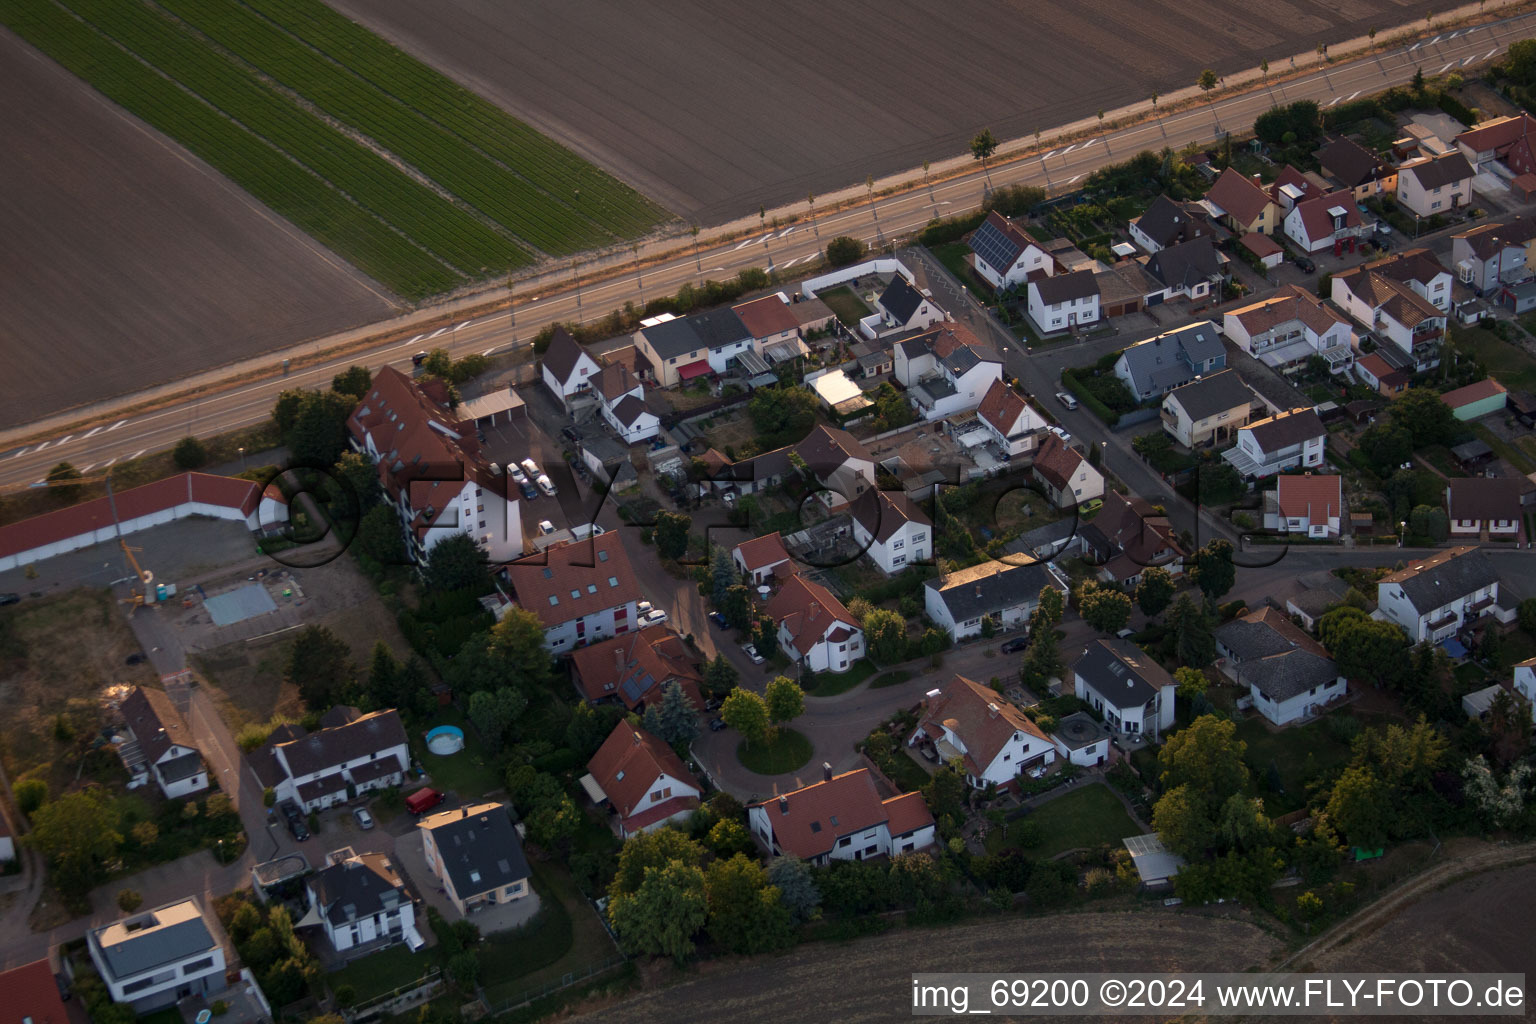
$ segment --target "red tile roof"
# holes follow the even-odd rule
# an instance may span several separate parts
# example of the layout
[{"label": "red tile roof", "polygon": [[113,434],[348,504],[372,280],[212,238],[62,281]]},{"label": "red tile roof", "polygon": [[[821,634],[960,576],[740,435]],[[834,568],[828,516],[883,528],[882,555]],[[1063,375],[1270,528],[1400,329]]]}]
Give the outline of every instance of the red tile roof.
[{"label": "red tile roof", "polygon": [[775,293],[732,307],[753,337],[760,340],[786,332],[796,332],[800,324],[790,304],[785,302]]},{"label": "red tile roof", "polygon": [[1381,356],[1373,352],[1358,358],[1356,366],[1367,372],[1380,383],[1389,387],[1405,382],[1409,379],[1409,375],[1406,371],[1394,368]]},{"label": "red tile roof", "polygon": [[[166,511],[191,502],[218,506],[251,515],[259,506],[261,487],[249,481],[200,473],[185,473],[116,493],[114,497],[118,522],[124,522]],[[0,527],[0,556],[8,556],[101,531],[111,531],[114,521],[111,501],[103,497]]]},{"label": "red tile roof", "polygon": [[779,532],[774,532],[742,542],[734,550],[739,553],[747,571],[751,572],[789,560],[790,556],[785,547]]},{"label": "red tile roof", "polygon": [[1272,297],[1226,313],[1238,320],[1250,335],[1260,334],[1284,323],[1295,320],[1299,321],[1315,334],[1320,335],[1341,324],[1348,325],[1348,319],[1325,304],[1315,295],[1296,285],[1286,285]]},{"label": "red tile roof", "polygon": [[0,974],[0,992],[4,993],[5,1011],[2,1020],[7,1024],[29,1020],[33,1024],[68,1024],[70,1019],[60,996],[53,972],[47,960],[43,959]]},{"label": "red tile roof", "polygon": [[1251,225],[1260,215],[1266,206],[1274,205],[1270,197],[1263,187],[1229,166],[1222,173],[1207,193],[1206,198],[1242,225]]},{"label": "red tile roof", "polygon": [[1028,412],[1028,404],[1023,397],[1001,380],[994,380],[990,386],[977,410],[977,415],[1006,437],[1011,435],[1021,416]]},{"label": "red tile roof", "polygon": [[1012,703],[986,686],[957,673],[938,697],[933,698],[924,712],[919,727],[947,727],[966,748],[965,765],[970,775],[979,776],[993,763],[1017,731],[1045,740],[1049,738]]},{"label": "red tile roof", "polygon": [[543,552],[511,562],[505,568],[519,605],[533,612],[548,629],[564,622],[643,599],[643,593],[617,530],[585,540],[552,546]]},{"label": "red tile roof", "polygon": [[924,526],[932,524],[924,512],[903,493],[871,489],[863,493],[850,504],[850,514],[877,542],[883,544],[910,521]]},{"label": "red tile roof", "polygon": [[1079,468],[1086,460],[1077,449],[1065,443],[1056,434],[1049,434],[1040,446],[1033,464],[1033,470],[1052,487],[1057,490],[1068,489]]},{"label": "red tile roof", "polygon": [[765,612],[774,621],[787,629],[797,650],[804,656],[822,640],[834,622],[853,625],[855,621],[842,602],[826,588],[797,574],[788,578],[766,606]]},{"label": "red tile roof", "polygon": [[[891,805],[881,800],[870,772],[861,768],[755,805],[764,809],[779,847],[786,853],[808,860],[825,855],[835,847],[838,838],[890,823]],[[910,803],[895,804],[898,821],[909,830],[920,817]]]},{"label": "red tile roof", "polygon": [[1326,526],[1330,517],[1339,517],[1341,513],[1341,478],[1337,475],[1309,475],[1283,475],[1278,478],[1277,500],[1280,514],[1288,518],[1305,517],[1309,525]]},{"label": "red tile roof", "polygon": [[1359,228],[1362,221],[1352,193],[1343,190],[1331,193],[1312,196],[1297,203],[1295,209],[1299,214],[1304,229],[1309,240],[1316,241],[1335,234],[1333,218],[1329,211],[1336,208],[1345,209],[1344,228]]},{"label": "red tile roof", "polygon": [[886,799],[882,804],[888,816],[888,829],[893,839],[907,835],[920,829],[934,825],[934,819],[922,795],[917,791]]},{"label": "red tile roof", "polygon": [[1444,394],[1440,398],[1452,410],[1508,392],[1506,388],[1493,378],[1486,378]]},{"label": "red tile roof", "polygon": [[1283,252],[1283,248],[1270,237],[1256,232],[1248,232],[1241,238],[1240,243],[1252,253],[1262,259]]},{"label": "red tile roof", "polygon": [[[699,688],[702,678],[687,655],[680,638],[664,625],[654,625],[571,651],[572,675],[578,686],[591,702],[616,697],[632,710],[641,704],[660,699],[660,690],[671,681],[678,681],[696,708],[704,707]],[[625,688],[626,681],[636,684],[633,692]],[[641,685],[647,677],[653,683]]]},{"label": "red tile roof", "polygon": [[[641,802],[657,779],[664,774],[698,791],[700,786],[675,752],[657,737],[642,729],[620,721],[588,764],[588,769],[620,816],[627,819],[638,811],[649,810]],[[642,827],[642,823],[633,823],[633,828]]]}]

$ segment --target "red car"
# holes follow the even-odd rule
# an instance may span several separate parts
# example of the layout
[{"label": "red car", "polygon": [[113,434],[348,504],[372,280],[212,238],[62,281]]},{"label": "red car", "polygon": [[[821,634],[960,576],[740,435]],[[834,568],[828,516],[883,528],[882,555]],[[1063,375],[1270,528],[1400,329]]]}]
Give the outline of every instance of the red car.
[{"label": "red car", "polygon": [[404,798],[407,809],[412,813],[419,816],[443,802],[445,798],[444,794],[429,787],[415,791]]}]

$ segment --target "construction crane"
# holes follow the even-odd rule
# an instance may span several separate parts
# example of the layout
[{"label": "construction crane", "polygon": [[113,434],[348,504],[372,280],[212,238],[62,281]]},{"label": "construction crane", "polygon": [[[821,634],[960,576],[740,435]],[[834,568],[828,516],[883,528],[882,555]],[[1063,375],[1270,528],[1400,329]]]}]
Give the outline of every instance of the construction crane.
[{"label": "construction crane", "polygon": [[131,595],[123,601],[137,608],[155,601],[154,573],[141,567],[134,553],[143,549],[129,546],[121,533],[112,485],[112,475],[109,470],[105,479],[107,493],[119,544],[129,565],[132,567],[138,586],[131,588]]}]

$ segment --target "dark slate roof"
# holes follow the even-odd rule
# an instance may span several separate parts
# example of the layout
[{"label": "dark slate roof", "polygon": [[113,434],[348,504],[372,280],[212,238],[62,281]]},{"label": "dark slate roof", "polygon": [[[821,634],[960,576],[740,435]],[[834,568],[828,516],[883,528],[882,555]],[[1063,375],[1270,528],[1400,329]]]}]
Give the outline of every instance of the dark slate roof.
[{"label": "dark slate roof", "polygon": [[1192,379],[1195,373],[1191,365],[1226,353],[1212,323],[1204,321],[1170,331],[1130,346],[1122,354],[1138,395],[1159,394],[1166,388]]},{"label": "dark slate roof", "polygon": [[1463,546],[1442,551],[1383,578],[1379,585],[1398,585],[1414,608],[1421,614],[1432,611],[1456,599],[1499,581],[1499,575],[1492,562],[1482,551],[1474,547]]},{"label": "dark slate roof", "polygon": [[1176,389],[1168,395],[1168,399],[1176,399],[1189,417],[1196,422],[1212,415],[1252,402],[1253,394],[1236,371],[1228,369],[1203,377]]},{"label": "dark slate roof", "polygon": [[911,521],[921,525],[931,525],[925,513],[902,492],[890,492],[870,487],[851,502],[849,510],[853,518],[882,545],[898,530]]},{"label": "dark slate roof", "polygon": [[1291,446],[1301,444],[1311,439],[1326,435],[1327,431],[1320,418],[1312,408],[1287,411],[1249,425],[1245,429],[1250,431],[1262,451],[1275,452]]},{"label": "dark slate roof", "polygon": [[189,729],[167,694],[162,691],[135,687],[124,700],[121,709],[125,720],[150,763],[158,762],[173,745],[196,749]]},{"label": "dark slate roof", "polygon": [[1464,155],[1457,149],[1439,156],[1429,158],[1426,162],[1418,163],[1411,162],[1399,168],[1399,173],[1410,173],[1416,178],[1423,189],[1429,191],[1473,177],[1474,171]]},{"label": "dark slate roof", "polygon": [[995,561],[990,561],[924,582],[927,589],[934,590],[957,623],[1036,600],[1041,590],[1053,581],[1043,564],[1036,562],[1017,565]]},{"label": "dark slate roof", "polygon": [[1001,274],[1011,268],[1025,248],[1033,239],[1026,231],[994,210],[972,234],[969,245],[977,256]]},{"label": "dark slate roof", "polygon": [[901,275],[897,274],[879,297],[879,305],[884,309],[900,324],[908,323],[924,301],[924,297]]},{"label": "dark slate roof", "polygon": [[332,864],[312,876],[307,883],[314,894],[316,902],[332,925],[343,925],[396,907],[409,900],[399,875],[387,856],[380,854],[369,854]]},{"label": "dark slate roof", "polygon": [[1071,273],[1042,278],[1031,282],[1029,286],[1037,291],[1041,300],[1048,305],[1072,301],[1099,294],[1097,281],[1092,270],[1085,269]]},{"label": "dark slate roof", "polygon": [[1241,669],[1241,681],[1257,687],[1263,695],[1275,701],[1284,701],[1316,687],[1327,685],[1336,681],[1341,674],[1335,662],[1302,649],[1291,649],[1265,657],[1253,662],[1245,662]]},{"label": "dark slate roof", "polygon": [[429,829],[456,891],[462,899],[526,879],[530,874],[519,836],[503,804],[482,805],[471,814],[469,807],[447,812],[429,819],[421,826]]},{"label": "dark slate roof", "polygon": [[[95,931],[91,933],[114,979],[124,979],[145,973],[214,949],[216,944],[194,900],[186,901],[134,915]],[[124,932],[124,925],[136,925],[132,931]],[[159,924],[164,919],[172,923]]]},{"label": "dark slate roof", "polygon": [[1106,700],[1121,708],[1141,707],[1153,699],[1160,688],[1174,683],[1168,673],[1147,654],[1127,641],[1116,638],[1099,637],[1089,643],[1083,654],[1072,666],[1073,672],[1080,676]]},{"label": "dark slate roof", "polygon": [[622,399],[612,410],[613,415],[618,421],[626,426],[633,426],[643,413],[650,411],[645,401],[631,394]]},{"label": "dark slate roof", "polygon": [[1203,215],[1192,213],[1189,205],[1179,203],[1166,195],[1159,195],[1136,221],[1137,229],[1158,245],[1164,247],[1184,239],[1187,233],[1191,237],[1198,237],[1193,233],[1204,230],[1206,219]]},{"label": "dark slate roof", "polygon": [[279,749],[295,777],[311,774],[367,755],[406,743],[407,738],[396,710],[390,709],[363,716],[345,725],[324,729],[281,745]]},{"label": "dark slate roof", "polygon": [[723,308],[672,320],[643,329],[644,335],[660,358],[665,359],[681,356],[699,349],[717,348],[751,338],[750,332],[733,309]]},{"label": "dark slate roof", "polygon": [[[971,346],[959,346],[954,349],[946,356],[940,357],[938,361],[943,365],[957,378],[962,376],[971,369],[983,361],[984,356]],[[988,361],[998,361],[989,357]]]},{"label": "dark slate roof", "polygon": [[1340,137],[1332,140],[1316,153],[1321,167],[1344,184],[1352,188],[1373,180],[1379,176],[1381,162],[1376,155],[1357,143],[1345,137]]},{"label": "dark slate roof", "polygon": [[544,354],[543,364],[562,384],[568,382],[578,362],[584,351],[571,334],[562,326],[556,325],[553,330],[551,340]]},{"label": "dark slate roof", "polygon": [[159,773],[167,783],[179,782],[188,778],[203,770],[203,762],[200,754],[194,751],[168,760],[157,766]]},{"label": "dark slate roof", "polygon": [[1054,522],[1027,532],[1006,545],[1003,550],[1005,554],[1014,555],[1024,554],[1034,557],[1049,557],[1049,554],[1042,556],[1042,552],[1054,553],[1057,546],[1071,540],[1076,535],[1078,525],[1074,517]]},{"label": "dark slate roof", "polygon": [[1220,261],[1212,238],[1204,236],[1170,246],[1152,255],[1146,265],[1147,270],[1159,281],[1169,288],[1186,288],[1221,275]]}]

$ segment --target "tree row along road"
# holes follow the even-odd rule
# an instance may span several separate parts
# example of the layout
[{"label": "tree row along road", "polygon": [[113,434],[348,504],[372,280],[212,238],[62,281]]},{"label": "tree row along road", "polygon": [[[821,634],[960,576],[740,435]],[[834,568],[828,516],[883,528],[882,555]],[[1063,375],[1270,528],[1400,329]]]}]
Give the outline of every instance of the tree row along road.
[{"label": "tree row along road", "polygon": [[[522,285],[511,309],[439,327],[443,309],[424,310],[404,323],[434,323],[432,330],[391,332],[390,339],[350,356],[323,359],[287,376],[269,376],[205,398],[175,402],[153,413],[122,414],[97,406],[98,419],[77,427],[83,415],[61,415],[56,422],[0,431],[0,444],[12,445],[0,454],[0,487],[13,488],[36,484],[58,461],[69,461],[81,470],[99,470],[144,452],[168,448],[188,433],[203,436],[258,423],[267,416],[279,392],[292,387],[325,387],[335,373],[351,364],[407,366],[412,353],[441,346],[455,355],[501,351],[528,344],[539,329],[550,323],[600,318],[616,307],[674,293],[684,283],[727,278],[754,266],[792,275],[796,265],[813,260],[832,236],[851,235],[881,248],[920,229],[933,217],[948,217],[976,209],[987,186],[1038,185],[1055,192],[1071,191],[1091,171],[1144,150],[1212,142],[1226,132],[1247,132],[1257,116],[1276,104],[1311,98],[1326,107],[1410,81],[1420,67],[1428,75],[1493,60],[1511,42],[1536,33],[1536,12],[1461,30],[1197,106],[1115,132],[1063,146],[1038,156],[974,172],[698,252],[671,258],[655,266],[633,266],[602,281],[573,288],[577,266],[554,270]],[[207,384],[254,377],[275,363],[281,354],[208,375]],[[287,352],[298,359],[329,349],[337,339],[326,339]],[[147,394],[119,399],[117,410],[144,403]],[[628,344],[618,338],[604,348]]]}]

